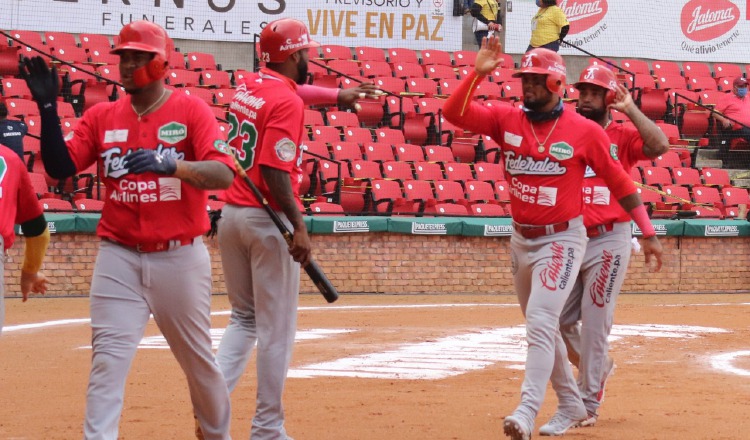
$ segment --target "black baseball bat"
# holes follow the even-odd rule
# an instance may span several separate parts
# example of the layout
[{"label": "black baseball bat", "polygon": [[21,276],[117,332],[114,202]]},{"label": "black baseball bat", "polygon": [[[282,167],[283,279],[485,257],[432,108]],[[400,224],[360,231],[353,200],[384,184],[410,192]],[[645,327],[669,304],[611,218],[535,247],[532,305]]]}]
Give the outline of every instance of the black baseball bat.
[{"label": "black baseball bat", "polygon": [[[254,183],[250,179],[236,157],[234,157],[236,169],[255,196],[261,203],[267,213],[281,233],[287,244],[291,245],[293,241],[293,235],[278,215],[270,206],[267,199],[263,195]],[[305,271],[315,285],[328,303],[334,303],[338,298],[338,293],[336,289],[315,261],[311,259],[309,263],[304,267]]]}]

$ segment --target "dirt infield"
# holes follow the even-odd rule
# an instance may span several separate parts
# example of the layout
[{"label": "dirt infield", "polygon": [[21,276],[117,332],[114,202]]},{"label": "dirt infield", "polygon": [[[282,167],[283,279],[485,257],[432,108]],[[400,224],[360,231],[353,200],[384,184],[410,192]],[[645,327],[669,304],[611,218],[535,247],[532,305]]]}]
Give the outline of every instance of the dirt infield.
[{"label": "dirt infield", "polygon": [[[450,295],[418,296],[349,295],[330,307],[317,295],[301,296],[298,340],[285,396],[289,433],[298,440],[453,440],[498,439],[502,437],[502,420],[518,403],[525,349],[521,314],[513,295],[457,296]],[[613,333],[612,353],[618,367],[610,382],[597,426],[572,430],[565,437],[573,439],[746,439],[750,430],[750,333],[748,326],[750,295],[622,295]],[[25,304],[16,299],[6,299],[6,328],[0,339],[0,439],[80,439],[90,353],[88,298],[33,299]],[[129,376],[120,433],[122,439],[192,439],[193,422],[184,376],[163,343],[152,320]],[[255,377],[253,361],[233,396],[232,438],[247,439],[254,404]],[[213,297],[215,343],[227,322],[228,301],[224,295]],[[550,388],[537,423],[537,428],[554,413],[556,400]]]}]

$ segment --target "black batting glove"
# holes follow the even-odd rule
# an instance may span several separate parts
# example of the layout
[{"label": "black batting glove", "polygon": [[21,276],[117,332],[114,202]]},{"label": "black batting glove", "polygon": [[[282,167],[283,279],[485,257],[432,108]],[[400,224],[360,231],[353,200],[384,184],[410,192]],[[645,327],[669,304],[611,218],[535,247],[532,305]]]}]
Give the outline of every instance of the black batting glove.
[{"label": "black batting glove", "polygon": [[22,57],[19,63],[19,69],[20,75],[25,81],[31,92],[33,98],[41,110],[51,109],[56,111],[56,105],[59,88],[59,80],[56,67],[49,69],[44,59],[38,55],[32,58]]},{"label": "black batting glove", "polygon": [[176,161],[172,155],[162,155],[154,150],[145,150],[141,149],[131,153],[127,157],[127,166],[130,173],[135,174],[142,174],[148,172],[164,175],[173,175],[176,170]]}]

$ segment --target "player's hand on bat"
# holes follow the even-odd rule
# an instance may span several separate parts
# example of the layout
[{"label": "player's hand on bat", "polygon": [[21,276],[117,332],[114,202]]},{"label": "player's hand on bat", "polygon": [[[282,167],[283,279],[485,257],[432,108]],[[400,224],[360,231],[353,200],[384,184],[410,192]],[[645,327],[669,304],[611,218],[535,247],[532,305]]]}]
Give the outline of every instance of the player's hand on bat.
[{"label": "player's hand on bat", "polygon": [[376,99],[382,95],[380,88],[372,82],[363,82],[357,87],[346,89],[341,89],[338,94],[337,102],[339,106],[346,107],[356,107],[357,101],[361,99]]},{"label": "player's hand on bat", "polygon": [[477,53],[475,64],[475,71],[481,75],[487,75],[495,69],[501,62],[502,46],[498,38],[493,35],[483,38],[480,50]]},{"label": "player's hand on bat", "polygon": [[650,270],[657,272],[661,269],[662,265],[662,261],[663,249],[661,243],[656,236],[646,239],[642,240],[642,247],[645,257],[645,262],[647,267],[650,268],[652,267],[651,263],[652,257],[656,259],[656,266]]},{"label": "player's hand on bat", "polygon": [[19,63],[19,74],[25,81],[34,99],[40,108],[44,108],[56,105],[59,86],[59,79],[56,68],[49,69],[44,59],[38,55],[32,58],[22,57]]},{"label": "player's hand on bat", "polygon": [[308,234],[306,228],[300,228],[294,230],[293,240],[289,247],[289,252],[293,259],[304,267],[310,262],[312,254],[312,245]]},{"label": "player's hand on bat", "polygon": [[26,303],[29,293],[35,293],[44,294],[47,290],[47,280],[44,274],[40,272],[28,273],[30,272],[21,271],[21,283],[22,301]]},{"label": "player's hand on bat", "polygon": [[172,155],[160,155],[157,151],[140,149],[127,155],[127,161],[126,165],[130,173],[135,174],[141,174],[147,172],[151,172],[163,175],[173,175],[176,170],[176,161]]}]

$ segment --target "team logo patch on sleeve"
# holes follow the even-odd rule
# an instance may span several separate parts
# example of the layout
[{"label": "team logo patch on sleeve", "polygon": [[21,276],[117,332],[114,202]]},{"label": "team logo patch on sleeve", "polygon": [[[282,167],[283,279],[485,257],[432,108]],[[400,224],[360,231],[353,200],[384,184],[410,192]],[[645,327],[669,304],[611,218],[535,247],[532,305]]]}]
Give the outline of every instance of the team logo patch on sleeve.
[{"label": "team logo patch on sleeve", "polygon": [[560,142],[554,143],[550,146],[550,155],[554,157],[559,160],[564,160],[572,158],[574,151],[573,147],[568,144],[564,142]]},{"label": "team logo patch on sleeve", "polygon": [[285,138],[278,141],[275,146],[275,150],[278,158],[282,161],[286,162],[290,162],[294,160],[296,156],[297,147],[293,141],[287,138]]},{"label": "team logo patch on sleeve", "polygon": [[65,135],[64,140],[65,142],[72,140],[74,136],[74,131],[71,131]]},{"label": "team logo patch on sleeve", "polygon": [[221,140],[216,140],[214,144],[214,148],[218,151],[224,154],[230,155],[231,151],[229,146],[225,141]]},{"label": "team logo patch on sleeve", "polygon": [[618,154],[618,146],[615,144],[611,144],[610,147],[610,154],[612,158],[616,161],[619,161]]},{"label": "team logo patch on sleeve", "polygon": [[187,129],[186,125],[176,122],[171,122],[160,127],[158,131],[158,139],[163,142],[169,144],[175,144],[187,138]]}]

